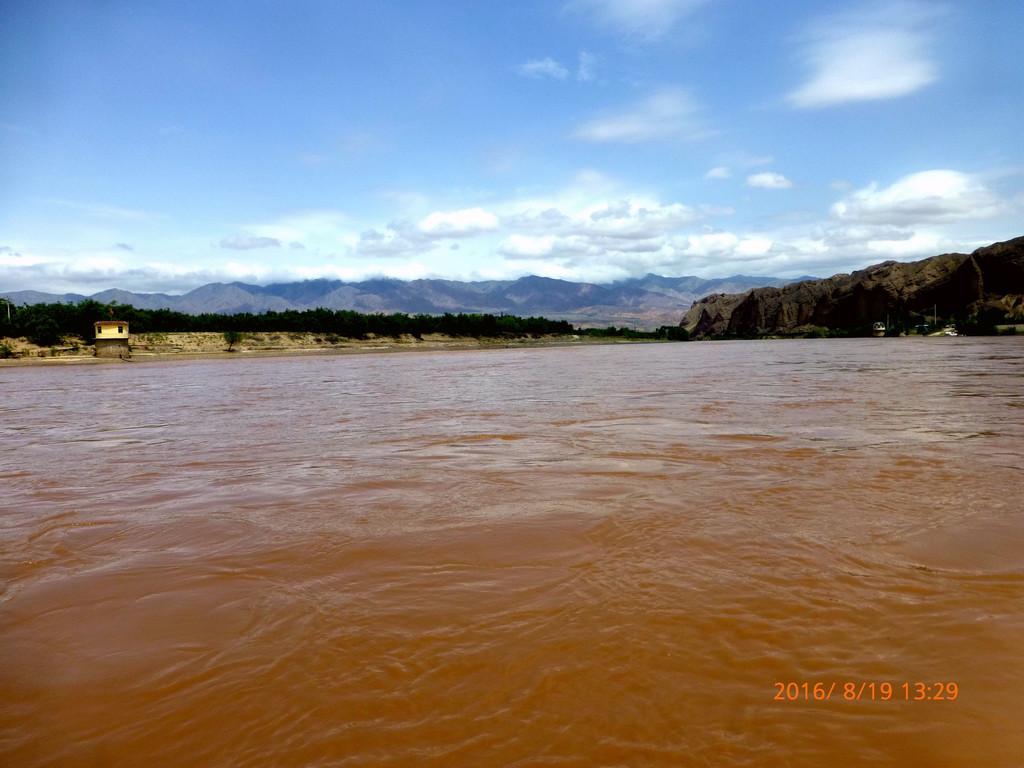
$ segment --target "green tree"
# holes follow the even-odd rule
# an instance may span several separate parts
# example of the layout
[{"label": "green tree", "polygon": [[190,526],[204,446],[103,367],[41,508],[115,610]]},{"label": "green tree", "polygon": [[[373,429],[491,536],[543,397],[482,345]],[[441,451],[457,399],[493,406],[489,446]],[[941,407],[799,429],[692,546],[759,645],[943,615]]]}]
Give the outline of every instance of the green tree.
[{"label": "green tree", "polygon": [[47,315],[41,315],[33,320],[27,330],[26,336],[30,342],[39,346],[54,346],[62,343],[63,339],[60,326],[57,320]]},{"label": "green tree", "polygon": [[690,335],[686,328],[679,326],[661,326],[657,333],[664,338],[674,341],[689,341]]},{"label": "green tree", "polygon": [[224,341],[228,344],[227,352],[231,352],[234,345],[241,342],[244,337],[242,332],[235,330],[228,330],[223,332]]}]

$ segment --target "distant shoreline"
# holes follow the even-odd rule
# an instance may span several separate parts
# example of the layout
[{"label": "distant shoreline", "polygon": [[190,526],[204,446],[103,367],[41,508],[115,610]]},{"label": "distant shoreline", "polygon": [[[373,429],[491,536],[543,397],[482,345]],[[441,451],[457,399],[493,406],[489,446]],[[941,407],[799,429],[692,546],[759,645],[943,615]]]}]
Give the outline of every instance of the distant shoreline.
[{"label": "distant shoreline", "polygon": [[141,334],[131,340],[131,358],[95,358],[91,345],[46,348],[30,345],[22,339],[3,339],[17,349],[18,357],[0,359],[0,367],[51,365],[80,365],[136,363],[212,359],[246,359],[270,357],[298,357],[503,349],[649,343],[664,343],[662,339],[642,339],[602,338],[574,335],[550,335],[535,337],[483,338],[430,335],[417,339],[411,336],[397,338],[345,339],[331,343],[311,334],[249,334],[229,352],[221,333],[181,333],[177,334]]}]

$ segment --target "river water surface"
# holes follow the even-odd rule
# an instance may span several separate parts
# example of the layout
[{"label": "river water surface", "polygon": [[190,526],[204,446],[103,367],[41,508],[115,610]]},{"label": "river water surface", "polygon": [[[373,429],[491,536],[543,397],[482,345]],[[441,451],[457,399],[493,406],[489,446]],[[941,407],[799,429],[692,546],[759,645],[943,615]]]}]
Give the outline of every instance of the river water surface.
[{"label": "river water surface", "polygon": [[0,368],[0,764],[7,766],[473,766],[1015,766],[1024,756],[1024,345],[1019,339],[928,338],[626,345],[413,354],[181,361],[66,367]]}]

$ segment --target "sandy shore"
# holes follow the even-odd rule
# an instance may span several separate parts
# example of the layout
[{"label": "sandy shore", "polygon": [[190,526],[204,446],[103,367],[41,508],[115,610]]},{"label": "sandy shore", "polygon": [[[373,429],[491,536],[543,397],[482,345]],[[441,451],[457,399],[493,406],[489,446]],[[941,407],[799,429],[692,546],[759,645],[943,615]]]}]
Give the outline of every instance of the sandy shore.
[{"label": "sandy shore", "polygon": [[0,360],[0,366],[139,363],[151,361],[197,359],[233,359],[270,356],[296,356],[493,349],[627,343],[651,343],[647,340],[631,340],[570,335],[521,336],[496,338],[475,338],[434,335],[353,339],[306,333],[249,333],[229,351],[222,333],[192,333],[158,333],[133,335],[130,340],[131,356],[128,360],[94,357],[94,347],[79,341],[56,347],[39,347],[22,338],[0,340],[8,345],[18,356]]}]

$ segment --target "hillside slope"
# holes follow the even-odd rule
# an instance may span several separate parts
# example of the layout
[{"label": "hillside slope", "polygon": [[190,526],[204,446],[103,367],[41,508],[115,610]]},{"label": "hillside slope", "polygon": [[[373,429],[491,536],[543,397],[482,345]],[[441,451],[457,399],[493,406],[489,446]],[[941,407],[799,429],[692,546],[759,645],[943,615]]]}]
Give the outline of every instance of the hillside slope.
[{"label": "hillside slope", "polygon": [[972,313],[989,306],[998,307],[1008,312],[1024,311],[1024,236],[978,249],[971,254],[945,254],[910,263],[886,262],[852,273],[794,283],[785,286],[756,288],[741,294],[715,294],[695,301],[681,323],[695,337],[736,337],[794,333],[817,328],[855,330],[890,317],[893,322],[906,322],[915,315],[932,315],[935,311],[947,318],[959,313]]}]

